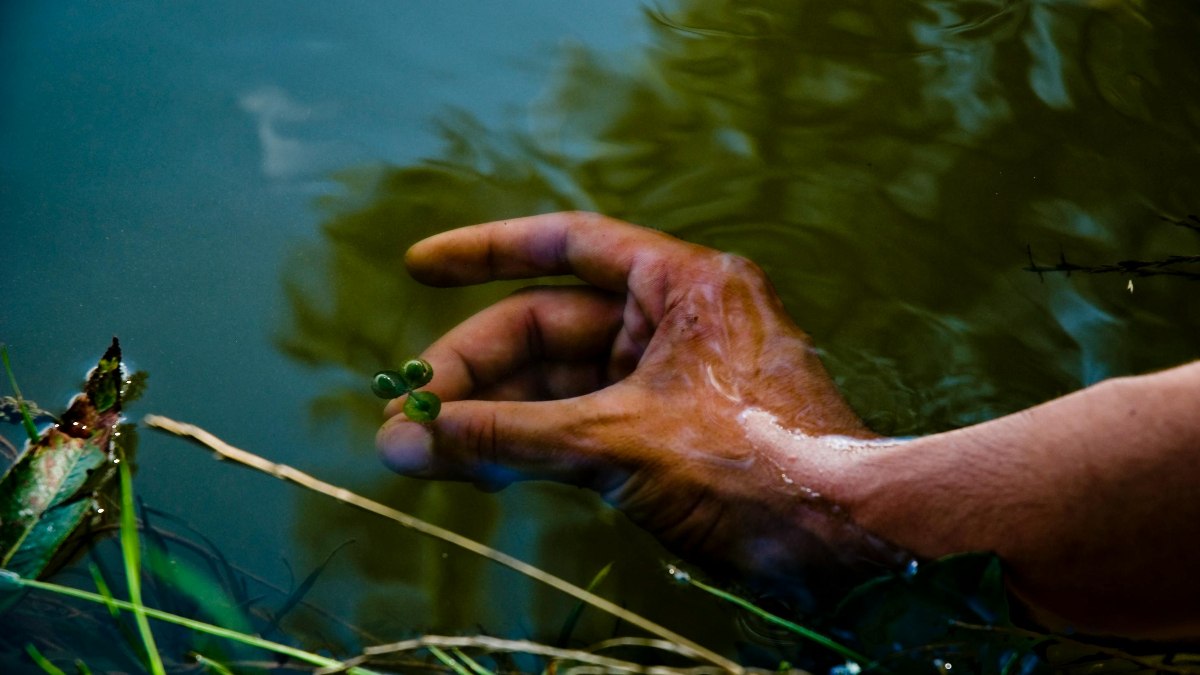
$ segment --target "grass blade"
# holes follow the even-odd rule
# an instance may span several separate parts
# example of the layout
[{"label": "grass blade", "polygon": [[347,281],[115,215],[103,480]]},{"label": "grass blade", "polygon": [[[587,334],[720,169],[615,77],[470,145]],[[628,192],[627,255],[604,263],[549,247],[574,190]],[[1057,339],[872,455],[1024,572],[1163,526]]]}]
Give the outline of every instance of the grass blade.
[{"label": "grass blade", "polygon": [[[144,605],[142,603],[141,582],[140,545],[133,500],[131,472],[128,461],[120,461],[119,466],[122,507],[121,511],[120,540],[129,595],[138,629],[144,644],[149,669],[153,675],[165,675],[165,669],[148,622]],[[109,599],[108,605],[111,612],[113,600]]]},{"label": "grass blade", "polygon": [[[195,631],[227,639],[287,656],[308,664],[326,668],[345,670],[347,666],[343,662],[279,643],[155,609],[143,606],[139,609],[149,618],[185,627]],[[12,586],[36,589],[91,602],[108,605],[110,601],[99,594],[63,585],[24,578],[7,570],[0,569],[0,591]],[[136,606],[131,602],[111,598],[111,604],[123,611],[135,612]],[[345,671],[353,675],[381,675],[373,671],[359,667],[352,667]]]},{"label": "grass blade", "polygon": [[[570,639],[586,605],[582,600],[574,607],[564,623],[557,640],[556,644],[560,647],[567,647]],[[593,592],[607,576],[613,566],[613,562],[610,562],[597,573],[586,587],[587,592]]]},{"label": "grass blade", "polygon": [[37,444],[39,436],[27,406],[19,389],[13,370],[12,370],[6,346],[0,343],[0,358],[6,371],[21,413],[23,425],[26,433],[29,438],[30,443]]},{"label": "grass blade", "polygon": [[439,539],[477,555],[484,557],[593,606],[623,621],[680,646],[683,652],[694,658],[706,661],[722,669],[739,674],[745,671],[741,665],[695,642],[617,604],[512,556],[456,533],[318,479],[291,466],[274,462],[226,443],[204,429],[157,415],[148,415],[142,420],[145,425],[194,440],[225,458],[389,519],[405,527]]},{"label": "grass blade", "polygon": [[114,603],[114,597],[107,585],[99,568],[95,563],[89,564],[89,570],[99,593],[105,599],[105,603],[111,616],[116,619],[121,613]]},{"label": "grass blade", "polygon": [[190,656],[200,665],[207,670],[217,673],[219,675],[235,675],[232,671],[222,664],[214,660],[208,658],[194,651]]},{"label": "grass blade", "polygon": [[789,630],[798,635],[823,646],[852,661],[865,665],[872,664],[872,659],[817,632],[766,611],[740,597],[694,579],[687,573],[673,566],[669,566],[668,570],[675,579],[736,605],[769,622]]},{"label": "grass blade", "polygon": [[432,654],[440,661],[458,675],[473,675],[464,666],[438,647],[430,644],[427,649]]},{"label": "grass blade", "polygon": [[284,617],[299,604],[315,584],[317,580],[339,551],[346,546],[355,543],[351,540],[343,543],[329,553],[324,562],[306,576],[302,583],[290,593],[281,607],[277,610],[267,627],[259,632],[266,634],[278,628]]},{"label": "grass blade", "polygon": [[470,669],[476,675],[495,675],[493,672],[484,667],[464,652],[459,647],[454,647],[449,650]]},{"label": "grass blade", "polygon": [[26,644],[26,652],[30,657],[42,670],[50,675],[65,675],[67,674],[56,666],[43,655],[40,652],[33,644]]}]

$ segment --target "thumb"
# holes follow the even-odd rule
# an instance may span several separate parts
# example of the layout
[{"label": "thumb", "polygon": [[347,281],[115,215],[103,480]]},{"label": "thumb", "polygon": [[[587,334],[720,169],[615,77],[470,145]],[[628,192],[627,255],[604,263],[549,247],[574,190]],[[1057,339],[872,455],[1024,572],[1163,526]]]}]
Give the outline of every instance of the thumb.
[{"label": "thumb", "polygon": [[386,421],[377,434],[376,444],[384,464],[398,473],[415,477],[444,480],[472,481],[484,488],[500,488],[516,480],[545,479],[593,488],[606,464],[602,445],[587,443],[589,425],[585,417],[587,408],[576,399],[532,402],[496,401],[457,401],[445,403],[435,421],[428,423],[413,422],[399,414]]}]

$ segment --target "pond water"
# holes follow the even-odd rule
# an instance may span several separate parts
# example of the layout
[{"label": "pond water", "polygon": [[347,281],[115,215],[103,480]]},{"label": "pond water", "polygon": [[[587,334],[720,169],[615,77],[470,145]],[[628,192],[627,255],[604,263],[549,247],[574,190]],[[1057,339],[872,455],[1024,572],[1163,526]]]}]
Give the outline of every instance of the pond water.
[{"label": "pond water", "polygon": [[[25,394],[48,408],[62,404],[115,333],[131,366],[149,372],[149,390],[130,412],[162,414],[205,427],[227,441],[448,526],[581,583],[616,560],[600,592],[724,650],[741,639],[709,602],[672,585],[662,567],[669,556],[588,494],[551,485],[519,485],[495,495],[389,476],[376,461],[372,438],[382,408],[367,387],[370,372],[399,362],[513,286],[434,291],[406,279],[400,260],[407,245],[434,232],[474,222],[569,208],[600,211],[751,257],[767,270],[796,321],[813,335],[853,406],[883,434],[922,434],[988,419],[1107,378],[1200,358],[1200,264],[1169,258],[1200,255],[1200,123],[1200,7],[1189,1],[1104,0],[804,2],[681,0],[675,2],[373,3],[297,6],[293,3],[5,3],[0,19],[0,236],[5,294],[0,323]],[[261,475],[223,464],[182,441],[143,431],[136,486],[145,504],[188,523],[238,565],[283,588],[294,584],[338,549],[307,599],[387,640],[428,630],[553,639],[574,604],[515,575]],[[579,641],[609,636],[612,621],[584,616]],[[303,627],[352,645],[353,638],[313,617]]]}]

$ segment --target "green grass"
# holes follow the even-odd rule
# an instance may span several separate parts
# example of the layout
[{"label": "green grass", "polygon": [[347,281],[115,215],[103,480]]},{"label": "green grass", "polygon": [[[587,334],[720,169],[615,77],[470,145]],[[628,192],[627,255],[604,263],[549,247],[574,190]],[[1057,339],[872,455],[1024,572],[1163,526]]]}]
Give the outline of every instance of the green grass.
[{"label": "green grass", "polygon": [[[129,463],[118,456],[121,494],[121,515],[120,538],[125,573],[130,600],[140,636],[142,640],[149,669],[153,675],[165,675],[165,669],[146,615],[146,610],[142,602],[141,577],[141,548],[133,501],[132,478]],[[111,613],[113,605],[111,597],[106,603]]]},{"label": "green grass", "polygon": [[[120,521],[117,532],[128,600],[115,598],[98,559],[86,568],[98,592],[24,577],[0,569],[0,593],[28,589],[96,604],[124,634],[136,664],[152,675],[197,668],[219,674],[272,668],[276,661],[241,661],[233,644],[317,668],[367,675],[383,672],[368,666],[384,658],[407,658],[405,654],[424,653],[426,661],[402,661],[406,665],[442,668],[457,675],[494,675],[504,663],[493,654],[527,653],[566,668],[573,664],[602,671],[674,670],[600,654],[617,646],[650,649],[697,666],[736,672],[750,670],[620,607],[594,593],[611,568],[603,566],[585,590],[482,544],[378,504],[287,467],[228,446],[218,451],[211,440],[203,442],[224,456],[391,519],[401,525],[447,541],[544,582],[580,601],[564,622],[558,646],[483,636],[424,636],[391,644],[374,644],[353,658],[338,659],[255,634],[278,629],[281,617],[300,604],[329,560],[304,578],[276,611],[256,623],[249,618],[255,600],[219,552],[208,553],[208,569],[168,558],[165,535],[148,522],[145,508],[139,524],[129,460],[118,457]],[[956,671],[1001,675],[1070,672],[1083,668],[1096,672],[1116,672],[1129,667],[1179,674],[1200,673],[1200,656],[1134,655],[1125,650],[1032,631],[1011,624],[1001,567],[994,555],[970,554],[924,564],[911,574],[882,576],[855,589],[833,615],[802,623],[768,611],[741,596],[698,579],[674,566],[668,569],[673,578],[744,612],[818,648],[796,652],[820,669],[841,660],[865,673],[927,672],[935,660],[953,663]],[[586,606],[597,607],[665,639],[637,637],[614,638],[582,651],[563,648]],[[79,656],[95,655],[64,652],[71,644],[57,640],[50,659],[36,643],[25,644],[25,655],[45,673],[64,673],[57,663],[72,662],[78,673],[91,673]],[[215,624],[144,604],[145,582],[160,603],[165,600],[215,618]],[[181,626],[191,632],[168,641],[170,651],[164,653],[153,629],[157,623]],[[7,597],[19,606],[28,596]],[[218,641],[200,641],[197,636],[213,636]],[[1067,656],[1052,657],[1052,648]]]}]

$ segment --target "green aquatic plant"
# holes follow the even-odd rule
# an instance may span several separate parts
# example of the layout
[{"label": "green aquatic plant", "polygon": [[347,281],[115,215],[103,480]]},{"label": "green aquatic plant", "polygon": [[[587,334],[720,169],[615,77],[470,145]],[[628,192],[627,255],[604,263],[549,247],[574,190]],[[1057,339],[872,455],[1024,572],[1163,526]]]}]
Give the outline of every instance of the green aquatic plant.
[{"label": "green aquatic plant", "polygon": [[735,662],[638,614],[519,559],[464,536],[316,478],[287,465],[277,463],[230,445],[201,428],[157,415],[148,415],[142,421],[148,426],[191,439],[213,451],[224,459],[228,459],[374,514],[497,563],[569,596],[585,602],[623,622],[655,635],[672,645],[672,650],[694,659],[706,661],[726,671],[740,672],[744,670]]},{"label": "green aquatic plant", "polygon": [[[115,339],[89,375],[82,394],[75,397],[59,422],[39,434],[27,412],[22,417],[30,442],[0,479],[0,566],[25,576],[35,577],[41,574],[71,534],[98,512],[94,497],[111,481],[116,438],[121,434],[121,355],[119,342]],[[14,379],[12,383],[19,401],[21,396]]]},{"label": "green aquatic plant", "polygon": [[432,366],[424,359],[411,359],[402,364],[399,370],[385,370],[377,372],[373,377],[371,387],[376,396],[386,399],[392,399],[407,395],[403,408],[404,414],[411,420],[417,422],[431,422],[438,416],[441,406],[440,398],[432,392],[416,390],[432,380],[433,372]]},{"label": "green aquatic plant", "polygon": [[732,604],[769,623],[780,627],[805,639],[820,645],[859,665],[871,664],[872,660],[868,657],[839,642],[808,628],[759,608],[751,602],[737,595],[695,579],[687,572],[673,565],[669,565],[667,569],[669,575],[679,583],[692,586]]},{"label": "green aquatic plant", "polygon": [[[141,613],[158,621],[182,626],[197,632],[224,638],[249,646],[264,649],[293,658],[300,662],[323,667],[341,668],[344,664],[340,661],[251,635],[232,630],[147,607],[137,602],[118,600],[106,595],[57,584],[28,579],[4,570],[0,570],[0,589],[9,591],[21,588],[41,590],[114,608],[122,612]],[[348,671],[365,675],[371,671],[359,668],[352,668]]]},{"label": "green aquatic plant", "polygon": [[[165,675],[165,669],[152,631],[150,627],[142,600],[141,569],[142,554],[133,500],[132,483],[132,474],[128,462],[121,462],[118,456],[121,494],[120,537],[123,561],[129,597],[131,602],[138,632],[143,644],[148,669],[154,675]],[[111,613],[113,606],[112,599],[108,598],[106,605]]]},{"label": "green aquatic plant", "polygon": [[37,443],[38,435],[31,411],[29,406],[22,396],[13,371],[6,346],[0,344],[0,357],[15,395],[14,401],[18,413],[18,417],[21,421],[30,443]]},{"label": "green aquatic plant", "polygon": [[[208,571],[167,550],[168,541],[183,543],[168,531],[150,524],[151,511],[134,500],[129,460],[117,450],[121,495],[113,501],[121,513],[118,537],[127,599],[114,597],[116,575],[106,580],[97,555],[88,567],[96,591],[33,579],[10,569],[0,570],[0,591],[5,621],[22,629],[0,633],[0,669],[21,657],[47,673],[64,672],[64,664],[72,664],[78,673],[90,672],[83,658],[100,672],[194,672],[197,665],[212,673],[260,672],[279,667],[315,666],[323,672],[380,673],[440,667],[460,675],[523,671],[503,655],[523,653],[545,660],[547,669],[593,668],[607,672],[682,672],[683,668],[648,665],[646,650],[725,672],[767,672],[750,666],[765,659],[742,654],[734,661],[591,592],[610,572],[606,565],[585,590],[501,552],[297,471],[232,447],[197,428],[150,415],[144,424],[197,440],[222,456],[384,517],[535,578],[582,602],[562,630],[558,646],[481,635],[453,636],[429,634],[389,644],[363,633],[373,646],[301,650],[294,632],[280,632],[280,619],[301,604],[324,564],[288,595],[276,610],[262,614],[260,602],[217,551],[195,551],[210,564]],[[1088,672],[1130,672],[1131,667],[1170,673],[1200,673],[1200,656],[1183,654],[1141,653],[1134,646],[1090,644],[1021,627],[1010,615],[1001,564],[992,554],[968,554],[930,562],[871,580],[854,590],[830,617],[802,617],[766,608],[744,597],[702,581],[672,565],[669,570],[675,580],[740,608],[741,620],[781,628],[791,644],[779,670],[844,673],[970,672],[999,675]],[[658,637],[614,637],[581,650],[564,648],[584,603],[603,610],[629,626]],[[418,364],[400,369],[403,386],[428,383],[432,370]],[[115,626],[123,639],[80,642],[80,635],[110,633]],[[96,607],[90,614],[68,600],[82,600]],[[123,388],[106,390],[116,399],[125,400]],[[608,652],[615,649],[626,650],[619,659]],[[101,369],[110,376],[120,368]],[[91,652],[85,644],[103,645]]]}]

